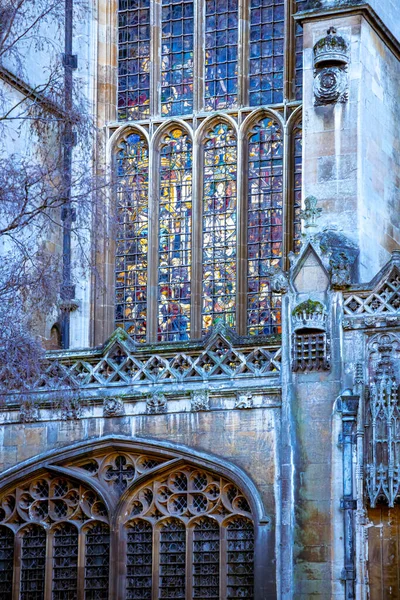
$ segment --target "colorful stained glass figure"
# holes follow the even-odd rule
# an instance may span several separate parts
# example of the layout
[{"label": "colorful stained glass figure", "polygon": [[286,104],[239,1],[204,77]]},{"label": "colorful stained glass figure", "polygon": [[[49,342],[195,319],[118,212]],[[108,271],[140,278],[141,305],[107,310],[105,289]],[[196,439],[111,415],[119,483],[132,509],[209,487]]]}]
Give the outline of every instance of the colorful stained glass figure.
[{"label": "colorful stained glass figure", "polygon": [[250,57],[249,102],[251,106],[264,105],[283,102],[284,40],[284,27],[285,11],[284,0],[251,0],[250,11]]},{"label": "colorful stained glass figure", "polygon": [[[299,22],[295,22],[294,26],[295,30],[295,100],[302,100],[302,94],[303,60],[303,34],[302,27]],[[307,0],[297,0],[296,5],[296,11],[298,12],[306,9],[307,4]]]},{"label": "colorful stained glass figure", "polygon": [[147,118],[150,114],[150,0],[119,0],[118,25],[119,42],[118,47],[118,118],[122,120],[134,120]]},{"label": "colorful stained glass figure", "polygon": [[298,254],[301,244],[301,222],[300,218],[302,185],[302,125],[300,120],[295,126],[292,133],[293,145],[293,152],[294,178],[293,185],[294,183],[293,194],[293,225],[294,251]]},{"label": "colorful stained glass figure", "polygon": [[206,29],[205,52],[205,110],[213,110],[228,109],[237,105],[238,76],[238,0],[206,0]]},{"label": "colorful stained glass figure", "polygon": [[159,272],[158,283],[159,293],[158,316],[158,340],[165,341],[185,340],[189,338],[190,330],[190,299],[191,259],[192,201],[192,143],[189,135],[180,128],[175,128],[163,137],[160,153],[160,201],[159,224]]},{"label": "colorful stained glass figure", "polygon": [[265,335],[281,333],[281,296],[270,289],[270,268],[279,266],[282,255],[283,227],[283,135],[280,127],[271,117],[266,117],[257,123],[250,134],[248,154],[249,158],[248,171],[248,304],[248,334],[253,335]]},{"label": "colorful stained glass figure", "polygon": [[138,342],[146,342],[147,306],[147,269],[148,247],[148,166],[149,160],[147,143],[141,135],[132,133],[120,142],[116,158],[117,174],[117,218],[115,300],[116,310],[116,326],[122,327]]},{"label": "colorful stained glass figure", "polygon": [[193,108],[193,71],[194,49],[193,39],[194,25],[194,0],[162,0],[162,20],[161,61],[162,65],[161,82],[161,111],[163,116],[191,114]]},{"label": "colorful stained glass figure", "polygon": [[232,129],[227,123],[217,123],[208,134],[204,147],[203,196],[203,272],[202,327],[204,332],[221,320],[231,326],[235,326],[236,268],[236,220],[237,216],[236,205],[236,183],[237,161],[236,138]]}]

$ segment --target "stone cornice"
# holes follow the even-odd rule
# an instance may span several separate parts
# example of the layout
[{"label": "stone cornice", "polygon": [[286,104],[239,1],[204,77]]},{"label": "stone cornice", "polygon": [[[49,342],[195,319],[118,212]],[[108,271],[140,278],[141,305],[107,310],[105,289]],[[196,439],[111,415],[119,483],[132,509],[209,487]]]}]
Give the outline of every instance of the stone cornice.
[{"label": "stone cornice", "polygon": [[311,21],[322,20],[354,15],[362,15],[368,22],[385,44],[392,52],[397,59],[400,60],[400,41],[396,38],[371,6],[367,3],[357,4],[350,2],[346,5],[340,5],[336,7],[323,8],[301,11],[294,15],[294,19],[301,24]]}]

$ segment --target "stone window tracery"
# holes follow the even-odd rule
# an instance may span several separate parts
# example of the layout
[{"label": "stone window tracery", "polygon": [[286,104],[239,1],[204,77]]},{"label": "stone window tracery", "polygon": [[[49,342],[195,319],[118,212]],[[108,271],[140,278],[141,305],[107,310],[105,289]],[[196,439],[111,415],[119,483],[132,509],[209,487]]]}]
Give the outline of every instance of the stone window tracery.
[{"label": "stone window tracery", "polygon": [[[40,476],[27,479],[1,497],[0,552],[0,589],[4,589],[3,599],[14,598],[10,590],[15,588],[17,600],[74,600],[81,597],[87,600],[109,600],[116,592],[116,580],[124,597],[131,600],[213,598],[254,598],[254,527],[250,505],[238,486],[227,478],[202,468],[180,462],[179,466],[173,462],[166,468],[161,457],[153,457],[142,454],[104,452],[89,458],[70,461],[62,469],[75,472],[79,470],[96,479],[96,486],[109,490],[107,478],[100,475],[109,471],[111,465],[131,468],[128,485],[112,487],[116,494],[112,510],[117,510],[121,497],[126,497],[115,522],[119,525],[111,532],[108,522],[108,512],[99,494],[69,475],[60,476],[42,470]],[[142,473],[146,473],[145,462],[154,469],[138,486],[134,483],[137,465],[141,465]],[[117,554],[110,563],[111,544]],[[60,500],[70,508],[56,509]],[[123,465],[117,457],[129,459]],[[14,571],[14,564],[20,564],[20,570]]]},{"label": "stone window tracery", "polygon": [[[149,185],[150,152],[144,134],[130,131],[118,144],[117,159],[117,201],[118,221],[116,245],[116,325],[124,328],[138,343],[183,341],[199,337],[221,321],[234,328],[242,335],[268,335],[280,333],[281,296],[270,288],[274,269],[283,267],[289,250],[298,251],[301,237],[300,212],[301,207],[302,139],[301,123],[297,121],[291,133],[292,167],[289,187],[284,184],[284,131],[277,118],[263,112],[238,136],[234,125],[224,120],[212,120],[201,136],[193,139],[184,127],[174,124],[162,131],[153,147],[153,163],[157,165],[157,187]],[[246,174],[238,172],[238,155],[247,156]],[[149,261],[149,242],[158,240],[153,260]],[[194,255],[202,262],[202,270],[191,268]],[[247,299],[247,307],[236,301],[241,294]],[[239,178],[248,193],[238,193]],[[284,230],[292,243],[284,247]],[[148,284],[158,289],[148,297]],[[240,235],[241,230],[247,231],[247,244]],[[109,372],[99,373],[100,377],[108,380]],[[238,272],[238,263],[245,267]]]}]

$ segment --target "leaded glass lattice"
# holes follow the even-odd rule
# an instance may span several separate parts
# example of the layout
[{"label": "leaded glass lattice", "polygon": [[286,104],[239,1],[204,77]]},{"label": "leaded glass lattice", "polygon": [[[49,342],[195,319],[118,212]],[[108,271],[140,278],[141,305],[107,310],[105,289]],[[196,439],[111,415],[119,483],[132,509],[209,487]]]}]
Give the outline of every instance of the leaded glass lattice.
[{"label": "leaded glass lattice", "polygon": [[119,0],[118,22],[119,26],[118,65],[118,113],[119,119],[142,119],[150,116],[150,0]]},{"label": "leaded glass lattice", "polygon": [[250,11],[250,31],[249,100],[250,106],[265,105],[283,102],[284,41],[284,27],[285,11],[284,0],[251,0]]},{"label": "leaded glass lattice", "polygon": [[191,114],[193,108],[193,72],[194,50],[193,38],[194,26],[194,2],[190,0],[162,0],[162,39],[161,44],[162,48],[161,55],[162,66],[161,81],[161,111],[163,116]]},{"label": "leaded glass lattice", "polygon": [[[303,34],[302,27],[299,22],[295,22],[294,26],[295,32],[295,100],[302,100],[302,89],[303,85],[302,81],[303,73]],[[307,0],[297,0],[296,5],[296,9],[298,12],[306,9],[307,4]]]},{"label": "leaded glass lattice", "polygon": [[238,79],[238,0],[206,0],[206,28],[205,51],[205,110],[213,110],[228,109],[237,105]]},{"label": "leaded glass lattice", "polygon": [[46,535],[45,531],[41,526],[35,525],[30,525],[22,532],[21,557],[21,575],[20,600],[44,600],[45,571],[46,559]]},{"label": "leaded glass lattice", "polygon": [[127,530],[127,583],[126,587],[128,600],[151,600],[152,596],[152,528],[151,523],[141,520],[137,520],[130,523]]},{"label": "leaded glass lattice", "polygon": [[239,516],[227,525],[227,542],[228,546],[227,567],[227,598],[230,600],[238,600],[243,598],[254,599],[254,529],[253,525],[249,520]]},{"label": "leaded glass lattice", "polygon": [[116,158],[117,166],[117,225],[116,248],[116,325],[122,327],[138,342],[146,342],[147,310],[147,268],[148,246],[148,170],[149,160],[147,144],[143,137],[136,133],[132,133],[120,142]]},{"label": "leaded glass lattice", "polygon": [[163,138],[160,155],[160,203],[159,226],[159,275],[158,280],[159,294],[158,317],[158,339],[164,341],[185,340],[189,338],[190,328],[190,300],[191,254],[192,205],[192,145],[189,135],[180,129],[176,128]]},{"label": "leaded glass lattice", "polygon": [[77,600],[77,589],[78,583],[77,579],[78,573],[78,531],[76,527],[69,523],[64,523],[57,528],[54,534],[53,541],[53,567],[52,600]]},{"label": "leaded glass lattice", "polygon": [[283,137],[281,128],[273,119],[266,117],[256,124],[249,138],[248,191],[248,309],[248,334],[253,335],[262,334],[266,335],[280,333],[281,313],[281,296],[271,291],[269,268],[279,266],[282,255],[283,227]]},{"label": "leaded glass lattice", "polygon": [[85,600],[108,600],[109,578],[110,531],[107,524],[97,523],[86,532],[85,557],[85,580],[84,584],[85,594]]},{"label": "leaded glass lattice", "polygon": [[236,182],[237,162],[236,139],[232,128],[225,123],[218,123],[211,130],[206,140],[204,149],[203,212],[203,276],[202,327],[204,332],[221,319],[231,326],[235,326],[236,268]]},{"label": "leaded glass lattice", "polygon": [[294,176],[293,185],[293,226],[294,248],[295,253],[299,252],[301,244],[301,222],[300,218],[302,186],[302,126],[300,121],[294,128],[292,136],[293,142],[293,157],[294,165],[293,172]]},{"label": "leaded glass lattice", "polygon": [[186,529],[184,524],[176,519],[169,519],[161,525],[160,532],[159,573],[159,599],[177,600],[181,598],[185,598],[186,580],[185,574],[186,566]]},{"label": "leaded glass lattice", "polygon": [[13,569],[14,555],[14,533],[8,528],[0,525],[0,600],[12,600]]},{"label": "leaded glass lattice", "polygon": [[219,599],[220,547],[220,535],[219,524],[210,518],[204,517],[197,522],[193,528],[193,553],[192,557],[193,567],[193,598],[198,599]]}]

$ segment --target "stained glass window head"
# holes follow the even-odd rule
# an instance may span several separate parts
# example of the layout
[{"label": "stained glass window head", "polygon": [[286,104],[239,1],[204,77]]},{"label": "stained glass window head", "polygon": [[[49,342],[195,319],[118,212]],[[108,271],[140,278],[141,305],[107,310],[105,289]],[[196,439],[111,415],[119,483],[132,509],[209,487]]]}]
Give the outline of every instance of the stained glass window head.
[{"label": "stained glass window head", "polygon": [[203,275],[202,298],[202,328],[205,332],[221,320],[234,328],[236,318],[236,261],[237,193],[236,186],[237,164],[237,150],[235,133],[231,125],[225,122],[216,122],[208,131],[204,145],[203,190]]},{"label": "stained glass window head", "polygon": [[147,309],[148,220],[148,176],[149,156],[147,142],[142,134],[132,131],[119,144],[116,157],[117,167],[117,204],[116,267],[115,276],[116,298],[116,325],[122,327],[137,341],[142,342],[146,341]]},{"label": "stained glass window head", "polygon": [[158,341],[175,341],[190,339],[191,287],[191,251],[192,219],[192,141],[189,133],[180,127],[174,127],[163,136],[160,147],[160,188],[159,211],[159,252],[158,275]]}]

